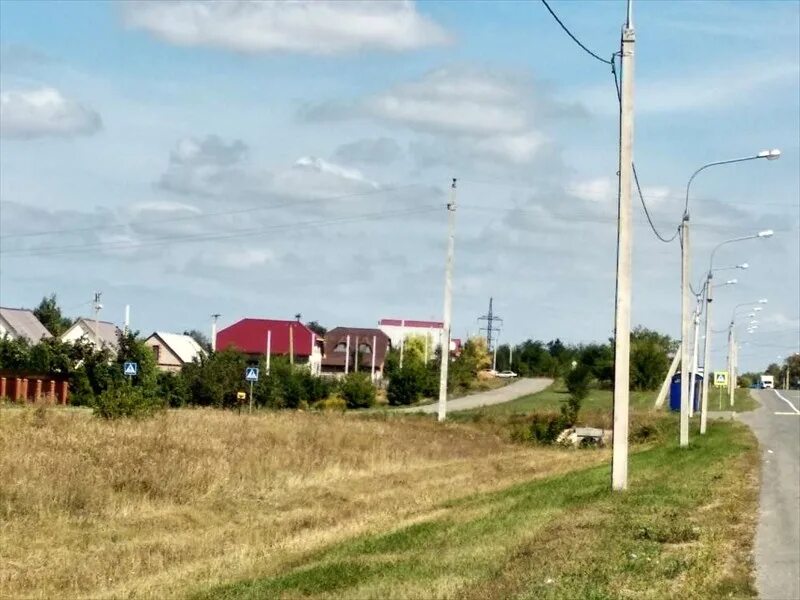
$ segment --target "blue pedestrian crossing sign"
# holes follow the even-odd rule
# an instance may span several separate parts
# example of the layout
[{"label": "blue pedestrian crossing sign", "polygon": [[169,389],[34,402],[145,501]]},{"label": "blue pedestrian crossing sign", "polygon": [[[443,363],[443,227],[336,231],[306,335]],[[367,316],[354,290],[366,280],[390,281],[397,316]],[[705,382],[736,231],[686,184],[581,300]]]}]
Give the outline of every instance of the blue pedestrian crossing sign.
[{"label": "blue pedestrian crossing sign", "polygon": [[252,382],[258,381],[259,377],[259,367],[247,367],[245,371],[245,380]]},{"label": "blue pedestrian crossing sign", "polygon": [[138,375],[138,363],[134,362],[125,362],[123,366],[123,372],[125,376],[132,377]]}]

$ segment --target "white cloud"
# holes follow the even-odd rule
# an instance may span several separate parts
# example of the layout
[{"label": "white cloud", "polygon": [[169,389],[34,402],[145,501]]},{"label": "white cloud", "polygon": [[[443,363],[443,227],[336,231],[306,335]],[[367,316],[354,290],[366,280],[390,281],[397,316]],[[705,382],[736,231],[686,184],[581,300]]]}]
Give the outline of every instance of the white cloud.
[{"label": "white cloud", "polygon": [[584,201],[601,203],[606,202],[616,194],[616,185],[610,178],[602,177],[586,181],[577,182],[569,185],[567,189],[569,193]]},{"label": "white cloud", "polygon": [[148,31],[166,42],[183,46],[207,46],[248,53],[290,52],[321,55],[348,53],[366,49],[403,51],[448,43],[451,37],[436,23],[420,14],[412,1],[387,1],[375,2],[359,1],[299,0],[276,2],[241,0],[216,1],[188,0],[183,2],[149,0],[145,2],[129,2],[124,5],[124,18],[128,26]]},{"label": "white cloud", "polygon": [[36,89],[16,90],[0,93],[0,134],[4,137],[26,139],[40,137],[68,137],[94,134],[102,128],[101,116],[93,109],[63,96],[59,90],[49,87],[42,87]]},{"label": "white cloud", "polygon": [[418,81],[398,86],[367,101],[367,110],[379,118],[402,124],[421,131],[484,136],[489,135],[519,133],[529,127],[529,105],[526,101],[527,90],[517,82],[504,77],[482,72],[454,69],[439,69],[426,75]]},{"label": "white cloud", "polygon": [[160,178],[159,185],[162,189],[181,194],[191,194],[203,196],[215,196],[231,192],[232,187],[241,185],[244,178],[242,170],[248,151],[246,144],[239,140],[226,142],[214,134],[201,138],[190,137],[179,140],[170,156],[168,168]]},{"label": "white cloud", "polygon": [[[800,66],[797,62],[776,62],[772,64],[745,64],[734,69],[708,67],[705,71],[686,74],[679,77],[643,78],[637,81],[636,98],[636,113],[672,113],[708,110],[723,111],[748,102],[772,103],[777,88],[797,89]],[[617,104],[609,99],[608,87],[604,85],[592,88],[580,94],[588,104],[606,113],[617,112]]]},{"label": "white cloud", "polygon": [[323,198],[342,194],[355,193],[379,189],[380,185],[376,182],[368,179],[357,169],[344,167],[316,157],[301,157],[289,168],[275,173],[272,181],[270,190],[276,194],[283,196],[302,198]]}]

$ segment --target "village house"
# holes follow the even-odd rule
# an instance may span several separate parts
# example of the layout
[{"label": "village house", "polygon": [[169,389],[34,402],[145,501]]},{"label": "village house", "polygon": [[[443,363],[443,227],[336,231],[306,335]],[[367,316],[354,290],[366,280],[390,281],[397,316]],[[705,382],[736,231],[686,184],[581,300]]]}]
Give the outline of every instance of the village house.
[{"label": "village house", "polygon": [[319,374],[321,370],[323,340],[313,331],[299,321],[246,318],[217,332],[216,349],[220,351],[229,348],[235,348],[255,359],[268,353],[272,356],[279,355],[290,356],[295,364],[307,364],[312,374]]},{"label": "village house", "polygon": [[121,331],[115,324],[105,321],[96,321],[93,319],[80,317],[67,331],[62,334],[60,339],[65,342],[73,343],[83,339],[95,346],[99,343],[100,348],[107,348],[115,354],[118,348],[118,337]]},{"label": "village house", "polygon": [[380,329],[363,328],[337,327],[327,332],[324,339],[324,352],[322,360],[322,374],[343,374],[349,372],[358,371],[372,374],[374,368],[374,379],[378,380],[383,377],[385,359],[390,347],[389,337]]},{"label": "village house", "polygon": [[7,337],[11,339],[24,339],[33,344],[37,343],[44,338],[52,338],[51,334],[38,319],[31,310],[23,309],[4,308],[0,307],[0,338]]},{"label": "village house", "polygon": [[152,348],[158,368],[163,371],[175,372],[180,370],[184,365],[202,357],[206,354],[205,350],[189,335],[164,332],[156,332],[151,334],[144,342],[148,347]]}]

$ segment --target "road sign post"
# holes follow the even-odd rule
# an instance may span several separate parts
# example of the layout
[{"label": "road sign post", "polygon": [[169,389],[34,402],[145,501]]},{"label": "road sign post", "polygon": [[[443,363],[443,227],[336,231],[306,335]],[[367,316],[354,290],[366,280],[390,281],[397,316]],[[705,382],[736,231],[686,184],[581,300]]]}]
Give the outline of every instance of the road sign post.
[{"label": "road sign post", "polygon": [[138,363],[130,361],[123,363],[123,374],[128,378],[129,384],[132,383],[132,378],[138,374]]},{"label": "road sign post", "polygon": [[259,367],[246,367],[245,372],[245,380],[249,382],[250,386],[249,401],[249,412],[252,413],[253,405],[253,386],[254,382],[258,381],[259,375]]}]

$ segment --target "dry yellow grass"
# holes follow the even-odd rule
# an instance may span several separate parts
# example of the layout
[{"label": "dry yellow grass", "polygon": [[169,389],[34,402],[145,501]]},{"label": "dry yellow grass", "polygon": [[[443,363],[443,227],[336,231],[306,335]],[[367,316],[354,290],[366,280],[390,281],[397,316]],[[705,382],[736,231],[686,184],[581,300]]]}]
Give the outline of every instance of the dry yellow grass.
[{"label": "dry yellow grass", "polygon": [[324,546],[361,533],[381,531],[432,516],[442,501],[592,464],[608,457],[605,452],[565,452],[512,445],[496,435],[461,424],[440,425],[424,418],[369,420],[344,415],[300,413],[268,413],[251,416],[208,410],[176,410],[145,421],[104,422],[80,411],[0,409],[0,597],[50,598],[151,597],[179,596],[199,586],[276,573]]}]

